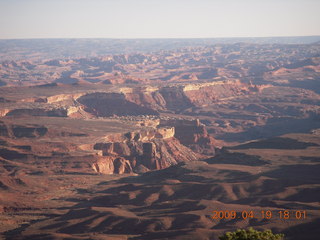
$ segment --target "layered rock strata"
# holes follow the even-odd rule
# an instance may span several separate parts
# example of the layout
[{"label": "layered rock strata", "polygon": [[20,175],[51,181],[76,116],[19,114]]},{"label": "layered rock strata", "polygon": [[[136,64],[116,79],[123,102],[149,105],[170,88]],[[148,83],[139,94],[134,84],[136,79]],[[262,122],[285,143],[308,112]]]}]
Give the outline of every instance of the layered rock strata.
[{"label": "layered rock strata", "polygon": [[199,119],[193,120],[182,120],[174,119],[172,120],[161,120],[160,124],[167,126],[173,126],[175,130],[175,137],[184,145],[190,148],[194,151],[203,154],[210,155],[214,155],[214,147],[217,141],[213,137],[209,135],[206,129],[205,125],[201,124]]},{"label": "layered rock strata", "polygon": [[[173,127],[165,127],[167,128],[150,129],[152,130],[137,132],[129,132],[125,134],[116,136],[118,141],[96,143],[93,149],[102,151],[102,159],[93,164],[93,169],[97,172],[110,174],[115,173],[121,173],[139,172],[143,171],[163,169],[180,162],[197,161],[200,156],[187,147],[181,144],[179,140],[174,137],[175,131]],[[107,138],[112,140],[112,137]]]}]

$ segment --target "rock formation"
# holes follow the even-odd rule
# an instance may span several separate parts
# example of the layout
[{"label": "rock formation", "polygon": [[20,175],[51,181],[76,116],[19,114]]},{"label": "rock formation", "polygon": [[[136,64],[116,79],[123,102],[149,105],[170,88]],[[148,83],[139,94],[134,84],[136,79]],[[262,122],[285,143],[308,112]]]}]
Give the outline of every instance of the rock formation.
[{"label": "rock formation", "polygon": [[198,160],[200,156],[179,142],[179,140],[174,137],[175,132],[173,127],[151,129],[150,131],[130,132],[117,137],[120,142],[110,142],[98,143],[94,145],[94,149],[102,151],[102,156],[106,157],[106,159],[97,162],[93,164],[94,171],[105,173],[124,173],[134,171],[142,168],[151,170],[162,169],[181,162],[193,161]]},{"label": "rock formation", "polygon": [[101,158],[96,162],[92,164],[92,167],[95,172],[105,174],[117,174],[132,173],[133,171],[130,162],[124,158],[121,157],[105,156]]},{"label": "rock formation", "polygon": [[175,132],[175,136],[181,143],[190,148],[194,151],[203,154],[214,155],[214,149],[216,141],[213,137],[209,135],[204,125],[200,123],[199,119],[194,120],[162,120],[160,124],[168,126],[174,126]]}]

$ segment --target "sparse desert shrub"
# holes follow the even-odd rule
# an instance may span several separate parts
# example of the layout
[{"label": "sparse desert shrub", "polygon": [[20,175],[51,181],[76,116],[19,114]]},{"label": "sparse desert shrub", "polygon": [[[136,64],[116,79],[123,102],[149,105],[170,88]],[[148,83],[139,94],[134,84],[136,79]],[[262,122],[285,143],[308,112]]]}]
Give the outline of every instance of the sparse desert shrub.
[{"label": "sparse desert shrub", "polygon": [[247,230],[243,229],[239,229],[233,232],[228,232],[224,234],[225,235],[219,237],[220,240],[282,240],[284,239],[284,235],[282,234],[273,234],[271,230],[266,230],[262,232],[256,230],[251,227]]}]

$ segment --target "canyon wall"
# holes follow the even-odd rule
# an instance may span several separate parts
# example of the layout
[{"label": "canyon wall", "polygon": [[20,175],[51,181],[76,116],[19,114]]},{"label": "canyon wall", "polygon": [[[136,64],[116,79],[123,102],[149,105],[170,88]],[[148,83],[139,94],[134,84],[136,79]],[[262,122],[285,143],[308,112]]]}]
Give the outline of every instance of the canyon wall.
[{"label": "canyon wall", "polygon": [[133,102],[138,105],[153,109],[158,112],[169,112],[178,113],[192,107],[209,105],[221,100],[230,99],[240,96],[252,94],[260,91],[267,86],[259,86],[251,84],[241,83],[239,80],[235,79],[234,80],[218,81],[206,83],[186,84],[179,84],[168,87],[154,88],[144,88],[140,87],[133,89],[130,91],[122,91],[127,101]]},{"label": "canyon wall", "polygon": [[109,137],[108,140],[112,140],[114,141],[96,143],[93,149],[102,151],[102,159],[93,164],[93,168],[96,172],[107,173],[116,173],[143,172],[151,170],[162,169],[181,162],[194,161],[199,159],[200,155],[183,145],[174,137],[175,131],[173,127],[163,127],[156,129],[152,129],[145,131],[131,132],[121,135],[117,135],[117,137]]},{"label": "canyon wall", "polygon": [[211,136],[208,133],[205,126],[201,124],[199,119],[191,120],[187,120],[171,119],[167,120],[163,119],[160,122],[160,126],[173,126],[175,130],[175,137],[184,145],[190,148],[194,151],[203,154],[210,155],[214,155],[215,146],[217,141]]}]

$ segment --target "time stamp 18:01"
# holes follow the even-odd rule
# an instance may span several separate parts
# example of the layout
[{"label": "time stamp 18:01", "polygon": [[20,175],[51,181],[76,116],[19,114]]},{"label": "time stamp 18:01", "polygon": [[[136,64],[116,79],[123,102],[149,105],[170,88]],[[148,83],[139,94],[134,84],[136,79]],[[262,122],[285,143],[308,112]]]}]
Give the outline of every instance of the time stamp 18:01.
[{"label": "time stamp 18:01", "polygon": [[257,219],[282,219],[286,220],[291,219],[302,220],[307,218],[307,212],[304,210],[271,210],[273,211],[269,210],[253,211],[247,210],[240,211],[227,210],[223,211],[212,211],[211,218],[214,219],[236,219],[243,220],[256,218]]}]

